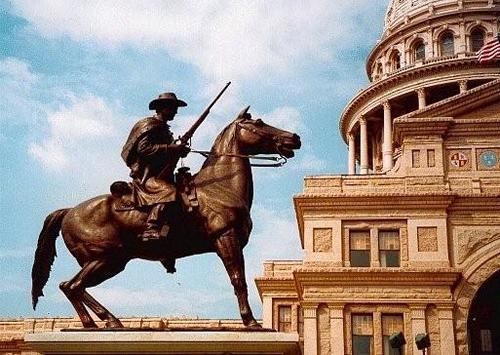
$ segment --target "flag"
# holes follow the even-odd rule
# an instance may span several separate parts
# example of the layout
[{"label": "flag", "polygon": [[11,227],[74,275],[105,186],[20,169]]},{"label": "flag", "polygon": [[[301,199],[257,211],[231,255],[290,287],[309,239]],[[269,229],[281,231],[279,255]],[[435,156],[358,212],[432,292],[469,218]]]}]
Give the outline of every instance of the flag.
[{"label": "flag", "polygon": [[496,59],[500,59],[500,35],[499,35],[492,40],[486,43],[477,53],[478,62],[483,63]]}]

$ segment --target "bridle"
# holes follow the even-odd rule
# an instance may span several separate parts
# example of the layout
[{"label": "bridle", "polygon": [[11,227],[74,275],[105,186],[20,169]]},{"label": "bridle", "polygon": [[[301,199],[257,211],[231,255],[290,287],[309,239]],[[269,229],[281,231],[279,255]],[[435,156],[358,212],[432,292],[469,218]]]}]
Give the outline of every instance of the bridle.
[{"label": "bridle", "polygon": [[[256,160],[274,161],[275,163],[264,164],[260,163],[251,163],[250,165],[253,167],[280,167],[286,164],[288,160],[283,154],[280,150],[280,148],[284,143],[283,138],[278,136],[264,133],[252,127],[249,127],[238,122],[237,121],[236,126],[241,129],[246,130],[260,137],[268,140],[270,139],[276,143],[278,157],[272,156],[264,156],[250,155],[227,153],[219,154],[215,154],[210,151],[195,150],[191,150],[190,152],[197,153],[207,158],[211,156],[219,157],[224,156],[253,159]],[[237,135],[239,130],[237,130],[236,133]]]}]

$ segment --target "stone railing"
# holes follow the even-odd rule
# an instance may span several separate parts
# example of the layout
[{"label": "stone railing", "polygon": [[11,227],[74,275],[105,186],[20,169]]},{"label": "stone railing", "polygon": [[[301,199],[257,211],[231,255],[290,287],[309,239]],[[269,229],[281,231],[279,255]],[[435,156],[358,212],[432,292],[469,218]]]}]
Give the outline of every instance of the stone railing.
[{"label": "stone railing", "polygon": [[304,179],[303,195],[312,195],[345,194],[350,196],[375,194],[380,195],[388,194],[427,193],[457,193],[457,195],[475,193],[498,194],[500,186],[500,177],[496,174],[492,176],[490,171],[488,176],[468,176],[452,174],[446,177],[441,175],[417,176],[390,176],[382,174],[370,175],[341,175],[311,176]]},{"label": "stone railing", "polygon": [[264,277],[270,277],[291,278],[293,270],[302,265],[302,261],[296,260],[281,260],[279,261],[266,261],[263,263],[264,267]]}]

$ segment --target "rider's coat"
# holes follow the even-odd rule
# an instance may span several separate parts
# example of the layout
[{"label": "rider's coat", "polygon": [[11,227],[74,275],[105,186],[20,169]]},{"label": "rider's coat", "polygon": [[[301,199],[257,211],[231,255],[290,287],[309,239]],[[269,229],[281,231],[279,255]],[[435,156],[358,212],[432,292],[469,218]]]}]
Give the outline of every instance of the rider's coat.
[{"label": "rider's coat", "polygon": [[177,154],[170,153],[168,145],[172,143],[174,139],[169,126],[163,121],[154,116],[142,119],[135,124],[122,150],[122,157],[131,171],[130,175],[134,180],[134,197],[138,206],[148,206],[160,203],[165,203],[174,201],[176,196],[176,190],[174,184],[174,171],[179,158]]}]

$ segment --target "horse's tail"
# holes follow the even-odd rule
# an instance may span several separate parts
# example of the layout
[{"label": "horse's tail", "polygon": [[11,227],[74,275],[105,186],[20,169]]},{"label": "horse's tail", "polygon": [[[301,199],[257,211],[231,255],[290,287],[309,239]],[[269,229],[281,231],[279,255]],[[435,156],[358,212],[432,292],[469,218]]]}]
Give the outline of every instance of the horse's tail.
[{"label": "horse's tail", "polygon": [[38,302],[38,298],[43,295],[43,288],[48,280],[52,265],[56,256],[56,239],[60,232],[62,221],[64,217],[70,209],[60,209],[49,214],[46,218],[38,239],[38,242],[32,269],[32,288],[31,292],[33,309],[35,309]]}]

